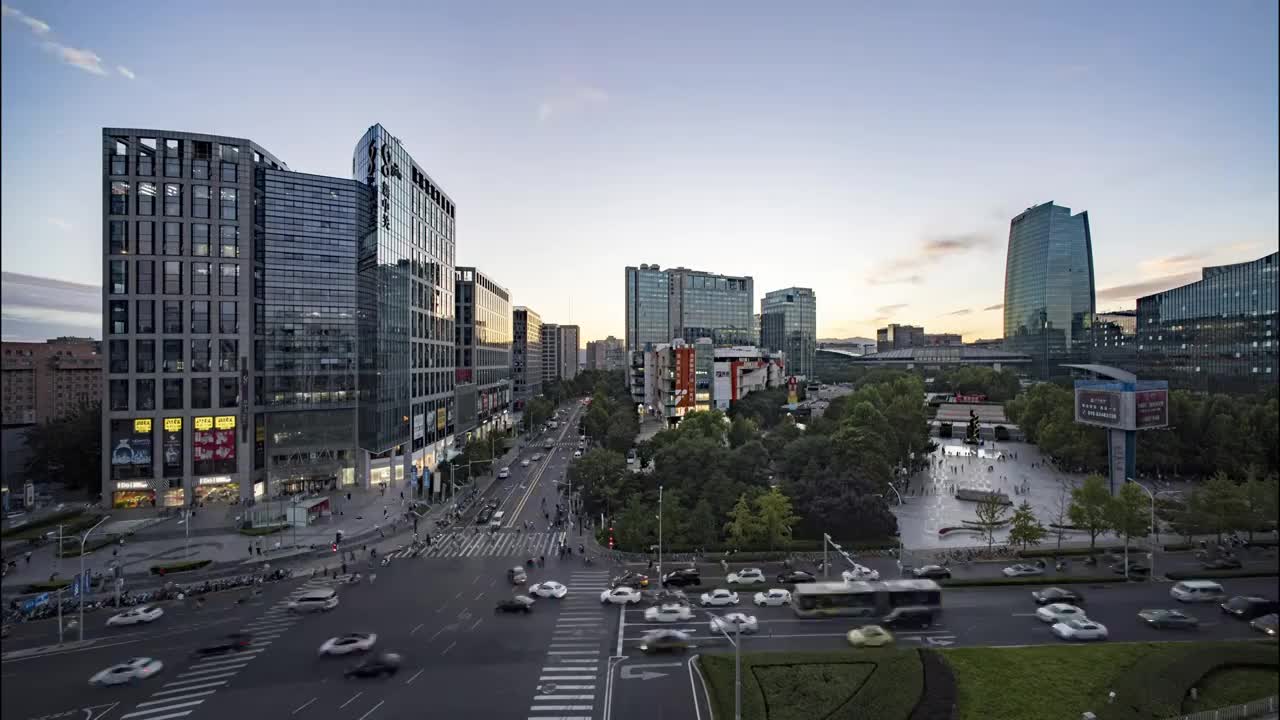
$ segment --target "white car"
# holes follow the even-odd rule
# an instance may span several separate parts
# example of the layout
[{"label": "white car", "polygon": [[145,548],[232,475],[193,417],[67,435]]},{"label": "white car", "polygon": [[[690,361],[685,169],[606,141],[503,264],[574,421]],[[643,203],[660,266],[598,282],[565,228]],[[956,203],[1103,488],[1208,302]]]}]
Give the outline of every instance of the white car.
[{"label": "white car", "polygon": [[842,579],[847,582],[858,581],[878,581],[880,578],[880,573],[876,570],[855,563],[851,570],[846,570],[841,573]]},{"label": "white car", "polygon": [[529,588],[530,594],[542,598],[563,598],[567,593],[567,587],[553,580],[533,584]]},{"label": "white car", "polygon": [[731,573],[727,576],[726,581],[731,584],[765,584],[766,580],[764,574],[759,568],[745,568],[735,573]]},{"label": "white car", "polygon": [[582,455],[582,451],[579,449],[575,449],[573,456],[575,458],[580,458]]},{"label": "white car", "polygon": [[522,467],[526,468],[530,466],[530,460],[526,458],[526,459],[521,460],[521,467]]},{"label": "white car", "polygon": [[543,456],[539,453],[535,453],[532,457],[532,461],[536,462],[541,460]]},{"label": "white car", "polygon": [[1053,625],[1052,630],[1057,637],[1066,640],[1105,640],[1107,636],[1107,628],[1099,623],[1085,619],[1075,619]]},{"label": "white car", "polygon": [[791,601],[791,593],[787,589],[771,589],[766,592],[757,592],[754,596],[753,602],[758,606],[779,606],[790,605]]},{"label": "white car", "polygon": [[151,677],[163,669],[163,663],[155,659],[143,657],[129,659],[124,662],[101,671],[91,677],[89,681],[91,685],[106,686],[124,684]]},{"label": "white car", "polygon": [[700,602],[702,606],[720,606],[737,605],[739,601],[738,593],[723,588],[716,589],[709,593],[703,593],[700,597]]},{"label": "white car", "polygon": [[732,634],[739,630],[742,634],[754,633],[758,631],[757,617],[735,612],[713,618],[709,623],[710,632],[718,635],[721,631]]},{"label": "white car", "polygon": [[510,477],[510,471],[509,467],[504,467],[499,470],[498,475],[497,474],[498,479],[506,479]]},{"label": "white car", "polygon": [[106,622],[107,626],[122,626],[149,623],[158,619],[164,614],[164,610],[158,606],[144,605],[111,616]]},{"label": "white car", "polygon": [[1036,611],[1037,618],[1045,622],[1054,623],[1064,623],[1070,620],[1079,619],[1087,619],[1085,611],[1077,606],[1066,603],[1054,603],[1040,607]]},{"label": "white car", "polygon": [[342,655],[365,652],[371,649],[376,642],[378,635],[371,633],[351,633],[343,636],[331,638],[323,643],[319,650],[319,655]]},{"label": "white car", "polygon": [[610,603],[619,605],[626,604],[636,604],[640,602],[641,598],[641,594],[638,590],[625,586],[620,586],[610,590],[606,590],[601,593],[600,597],[601,603]]},{"label": "white car", "polygon": [[1002,572],[1005,577],[1022,577],[1043,575],[1044,570],[1036,566],[1025,564],[1017,564],[1012,566],[1004,568]]},{"label": "white car", "polygon": [[689,607],[682,605],[681,604],[665,604],[659,607],[651,607],[646,610],[644,616],[646,621],[653,622],[678,622],[691,620],[693,616],[692,611]]}]

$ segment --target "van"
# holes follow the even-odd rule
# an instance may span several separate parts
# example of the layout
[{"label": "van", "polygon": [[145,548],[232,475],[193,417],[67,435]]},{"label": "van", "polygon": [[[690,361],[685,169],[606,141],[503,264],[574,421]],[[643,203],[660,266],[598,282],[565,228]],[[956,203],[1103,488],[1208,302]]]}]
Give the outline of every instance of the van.
[{"label": "van", "polygon": [[505,513],[506,512],[500,510],[493,513],[488,524],[489,530],[496,531],[501,527]]},{"label": "van", "polygon": [[1225,598],[1225,593],[1221,585],[1216,582],[1207,580],[1188,580],[1177,582],[1170,590],[1171,597],[1182,602],[1200,602],[1219,601]]},{"label": "van", "polygon": [[289,610],[296,612],[328,611],[337,607],[339,603],[336,591],[332,589],[320,589],[307,592],[291,601],[288,606]]}]

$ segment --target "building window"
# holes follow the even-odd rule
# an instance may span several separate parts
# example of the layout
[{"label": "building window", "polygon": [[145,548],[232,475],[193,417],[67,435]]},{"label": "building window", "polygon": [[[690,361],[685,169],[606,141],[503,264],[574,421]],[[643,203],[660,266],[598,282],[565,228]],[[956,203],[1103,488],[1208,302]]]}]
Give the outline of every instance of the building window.
[{"label": "building window", "polygon": [[137,221],[137,255],[150,255],[154,254],[154,222],[150,221]]},{"label": "building window", "polygon": [[191,351],[190,370],[193,372],[209,372],[211,367],[211,341],[208,339],[195,339],[191,341]]},{"label": "building window", "polygon": [[220,295],[224,297],[234,297],[238,295],[238,290],[239,266],[235,264],[224,263],[220,263]]},{"label": "building window", "polygon": [[208,257],[210,250],[209,241],[210,243],[210,226],[206,224],[195,224],[191,226],[191,255],[198,257]]},{"label": "building window", "polygon": [[128,175],[127,167],[128,147],[127,143],[117,138],[114,142],[114,152],[111,157],[110,166],[110,174],[115,175]]},{"label": "building window", "polygon": [[224,187],[220,189],[220,218],[224,220],[238,220],[237,190],[234,188],[228,188]]},{"label": "building window", "polygon": [[128,301],[122,300],[115,301],[110,301],[109,308],[109,318],[111,334],[128,334]]},{"label": "building window", "polygon": [[211,264],[206,262],[196,262],[191,264],[192,274],[191,293],[197,295],[210,295],[210,278]]},{"label": "building window", "polygon": [[220,256],[226,258],[239,258],[239,230],[238,226],[224,225],[220,227]]},{"label": "building window", "polygon": [[203,409],[211,407],[211,378],[205,377],[200,378],[192,378],[191,389],[192,394],[191,403],[191,407]]},{"label": "building window", "polygon": [[194,334],[210,334],[210,309],[208,301],[191,301],[191,332]]},{"label": "building window", "polygon": [[157,144],[155,138],[139,138],[140,143],[137,163],[137,175],[150,176],[154,175],[154,162],[156,155]]},{"label": "building window", "polygon": [[116,181],[111,183],[110,209],[109,211],[111,215],[128,215],[130,183],[126,182]]},{"label": "building window", "polygon": [[165,339],[163,342],[163,350],[162,369],[164,373],[179,372],[184,371],[183,341],[179,339]]},{"label": "building window", "polygon": [[164,410],[183,409],[183,380],[179,378],[168,378],[163,380]]},{"label": "building window", "polygon": [[234,339],[219,339],[219,357],[218,372],[236,372],[238,369],[238,340]]},{"label": "building window", "polygon": [[112,260],[109,264],[109,294],[128,294],[128,262],[123,260]]},{"label": "building window", "polygon": [[128,245],[128,223],[125,221],[114,220],[109,222],[109,254],[128,254],[129,250]]},{"label": "building window", "polygon": [[175,222],[165,222],[163,225],[164,236],[163,241],[163,255],[178,256],[183,255],[182,240],[182,224]]},{"label": "building window", "polygon": [[136,262],[137,268],[137,274],[135,292],[139,294],[149,295],[154,293],[155,289],[154,276],[154,261],[146,260],[147,261],[140,260]]},{"label": "building window", "polygon": [[182,213],[182,186],[178,184],[165,183],[164,188],[164,215],[168,217],[181,217]]},{"label": "building window", "polygon": [[110,410],[115,411],[126,411],[129,409],[128,394],[128,379],[113,379],[109,381],[109,396]]},{"label": "building window", "polygon": [[137,214],[147,216],[151,216],[155,214],[155,203],[157,192],[157,187],[155,183],[149,182],[139,182],[138,187]]},{"label": "building window", "polygon": [[156,369],[155,358],[155,340],[135,340],[135,350],[137,370],[140,373],[154,373]]},{"label": "building window", "polygon": [[220,174],[222,182],[227,183],[234,183],[238,181],[237,172],[240,155],[240,151],[237,146],[224,144],[219,147],[220,152],[221,168]]},{"label": "building window", "polygon": [[205,185],[193,185],[192,202],[192,216],[196,218],[210,218],[211,188]]},{"label": "building window", "polygon": [[135,380],[135,395],[136,409],[142,411],[155,409],[155,383],[154,379],[147,378]]},{"label": "building window", "polygon": [[219,301],[220,319],[219,325],[221,334],[238,334],[239,330],[238,325],[238,303],[233,301]]},{"label": "building window", "polygon": [[193,179],[201,180],[205,180],[209,179],[209,169],[212,152],[212,143],[204,141],[193,141],[193,155],[191,169],[191,175]]},{"label": "building window", "polygon": [[154,307],[155,303],[153,300],[139,300],[137,303],[137,315],[135,332],[140,333],[155,333]]},{"label": "building window", "polygon": [[109,373],[129,373],[129,342],[126,340],[112,340],[108,342]]},{"label": "building window", "polygon": [[237,182],[237,164],[229,162],[223,161],[220,164],[220,178],[223,183],[233,183]]},{"label": "building window", "polygon": [[165,261],[163,264],[163,290],[164,294],[183,294],[182,262],[177,261]]},{"label": "building window", "polygon": [[181,334],[183,330],[182,301],[163,301],[163,332],[166,334]]},{"label": "building window", "polygon": [[182,141],[171,139],[165,139],[165,171],[164,173],[166,177],[181,177],[182,160],[181,156],[182,152]]},{"label": "building window", "polygon": [[234,377],[219,377],[219,408],[233,408],[238,406],[238,379]]}]

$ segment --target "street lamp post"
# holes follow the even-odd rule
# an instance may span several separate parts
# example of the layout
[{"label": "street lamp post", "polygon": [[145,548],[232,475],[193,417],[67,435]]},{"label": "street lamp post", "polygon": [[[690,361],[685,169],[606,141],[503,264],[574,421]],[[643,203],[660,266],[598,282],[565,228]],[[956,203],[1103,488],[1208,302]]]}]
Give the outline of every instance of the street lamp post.
[{"label": "street lamp post", "polygon": [[[1129,481],[1138,486],[1148,494],[1151,501],[1150,510],[1150,517],[1151,531],[1155,536],[1155,542],[1151,547],[1151,560],[1150,577],[1156,578],[1156,547],[1159,543],[1159,535],[1154,513],[1155,507],[1155,497],[1151,490],[1144,485],[1130,478]],[[1126,575],[1128,568],[1127,557],[1126,559]]]},{"label": "street lamp post", "polygon": [[741,720],[741,695],[742,691],[741,678],[741,623],[734,622],[735,634],[731,637],[725,629],[725,622],[714,622],[718,620],[722,620],[724,616],[720,616],[703,609],[704,614],[711,618],[714,625],[734,647],[735,654],[734,720]]},{"label": "street lamp post", "polygon": [[[85,593],[84,588],[88,586],[84,581],[84,556],[87,539],[93,530],[103,524],[110,516],[106,515],[97,523],[83,533],[81,537],[80,558],[80,575],[79,579],[81,586],[79,594],[78,621],[78,639],[83,642],[84,636],[84,627],[83,622],[84,600]],[[59,540],[59,551],[61,548],[61,540]]]},{"label": "street lamp post", "polygon": [[662,577],[662,560],[663,538],[663,515],[662,511],[663,495],[663,486],[659,485],[659,511],[658,516],[659,526],[658,549],[657,574],[660,581]]},{"label": "street lamp post", "polygon": [[[900,571],[903,566],[903,557],[902,557],[904,548],[901,531],[899,534],[899,546],[897,564]],[[898,500],[899,506],[904,504],[903,499],[899,491],[894,487],[892,483],[887,483],[888,488],[893,491]]]}]

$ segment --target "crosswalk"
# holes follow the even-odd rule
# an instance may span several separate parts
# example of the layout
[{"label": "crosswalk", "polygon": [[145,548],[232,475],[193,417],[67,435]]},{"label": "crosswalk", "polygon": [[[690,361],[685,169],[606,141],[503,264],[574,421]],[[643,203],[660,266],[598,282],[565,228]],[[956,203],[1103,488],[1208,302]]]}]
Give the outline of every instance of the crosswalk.
[{"label": "crosswalk", "polygon": [[483,530],[479,532],[457,531],[448,532],[429,547],[407,548],[391,552],[387,555],[394,559],[416,557],[454,558],[459,557],[512,557],[535,558],[542,556],[553,557],[557,548],[567,539],[567,531],[519,531],[502,531],[494,534]]},{"label": "crosswalk", "polygon": [[597,592],[608,584],[608,571],[583,571],[572,572],[566,584],[570,593],[561,600],[543,600],[539,604],[555,603],[559,612],[532,698],[528,720],[592,720],[603,713],[601,698],[607,665],[609,635],[601,622]]},{"label": "crosswalk", "polygon": [[343,581],[324,577],[310,580],[273,605],[259,618],[245,625],[241,630],[252,635],[252,641],[246,650],[203,658],[178,673],[173,681],[167,682],[147,700],[137,703],[132,711],[120,716],[120,720],[171,720],[188,715],[226,685],[274,641],[301,618],[287,609],[289,601],[309,591],[333,585]]}]

